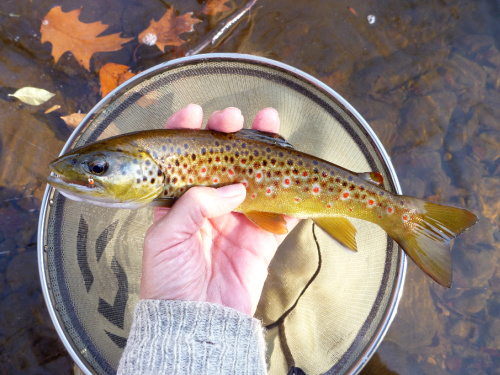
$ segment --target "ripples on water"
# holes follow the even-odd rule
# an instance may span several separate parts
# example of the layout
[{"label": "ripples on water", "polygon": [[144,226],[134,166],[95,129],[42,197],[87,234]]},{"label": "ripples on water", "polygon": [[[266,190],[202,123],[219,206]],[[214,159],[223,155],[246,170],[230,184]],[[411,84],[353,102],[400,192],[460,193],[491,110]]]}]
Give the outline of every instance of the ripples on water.
[{"label": "ripples on water", "polygon": [[[259,2],[250,17],[246,17],[215,49],[219,52],[253,53],[282,61],[318,77],[350,101],[372,126],[391,156],[405,194],[467,207],[480,215],[480,224],[455,241],[452,254],[454,263],[454,287],[446,290],[432,283],[410,262],[405,288],[397,316],[380,348],[364,370],[363,374],[492,374],[500,367],[500,275],[497,268],[500,234],[498,225],[500,178],[500,55],[499,51],[500,15],[498,3],[486,1],[409,1],[405,2],[373,1],[303,1]],[[21,1],[0,4],[0,119],[0,296],[0,373],[50,374],[72,372],[72,362],[53,329],[40,290],[36,260],[36,229],[48,163],[61,149],[71,132],[58,116],[91,109],[100,99],[98,74],[82,70],[68,52],[57,65],[51,57],[49,44],[40,44],[39,30],[42,18],[54,4],[46,1],[35,2]],[[84,3],[81,19],[87,22],[101,20],[112,26],[112,32],[122,31],[128,36],[135,36],[147,27],[151,18],[165,11],[165,4],[158,2],[89,1]],[[133,42],[118,53],[99,55],[92,63],[120,62],[138,71],[183,54],[182,50],[169,48],[165,54],[154,47],[139,47],[133,60],[135,46]],[[51,102],[61,104],[61,110],[45,115],[42,108],[23,105],[7,95],[24,86],[42,87],[57,94]],[[194,48],[225,14],[201,23],[189,38],[188,48]],[[168,2],[184,13],[200,5],[196,2]],[[66,11],[82,7],[80,2],[67,1],[62,8]],[[230,3],[230,7],[241,6],[242,2]]]}]

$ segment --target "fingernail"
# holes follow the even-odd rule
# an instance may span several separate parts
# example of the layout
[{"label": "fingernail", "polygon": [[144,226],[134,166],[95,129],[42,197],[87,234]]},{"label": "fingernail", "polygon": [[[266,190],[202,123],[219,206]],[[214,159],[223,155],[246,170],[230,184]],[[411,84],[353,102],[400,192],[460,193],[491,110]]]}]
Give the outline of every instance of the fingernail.
[{"label": "fingernail", "polygon": [[222,187],[216,189],[217,194],[221,197],[226,198],[231,198],[239,196],[245,193],[246,191],[243,185],[244,184],[232,184],[234,185],[229,185]]}]

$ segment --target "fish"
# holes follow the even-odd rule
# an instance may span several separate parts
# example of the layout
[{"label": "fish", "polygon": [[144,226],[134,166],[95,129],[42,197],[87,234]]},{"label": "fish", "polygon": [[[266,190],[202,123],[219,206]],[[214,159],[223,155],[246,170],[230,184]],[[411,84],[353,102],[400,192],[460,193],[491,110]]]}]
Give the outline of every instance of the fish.
[{"label": "fish", "polygon": [[70,151],[53,161],[49,166],[52,172],[47,182],[69,199],[107,207],[134,209],[150,205],[169,207],[189,189],[195,186],[219,187],[240,182],[247,188],[246,199],[234,210],[243,214],[258,227],[276,234],[287,234],[285,216],[312,220],[347,249],[357,252],[356,229],[348,218],[362,219],[379,225],[427,275],[443,286],[450,287],[452,279],[452,266],[450,250],[450,241],[476,223],[478,217],[465,209],[429,202],[409,196],[394,194],[382,188],[384,181],[382,174],[376,171],[357,173],[311,155],[298,151],[280,135],[248,129],[232,133],[224,133],[211,130],[164,129],[135,132],[105,139]]}]

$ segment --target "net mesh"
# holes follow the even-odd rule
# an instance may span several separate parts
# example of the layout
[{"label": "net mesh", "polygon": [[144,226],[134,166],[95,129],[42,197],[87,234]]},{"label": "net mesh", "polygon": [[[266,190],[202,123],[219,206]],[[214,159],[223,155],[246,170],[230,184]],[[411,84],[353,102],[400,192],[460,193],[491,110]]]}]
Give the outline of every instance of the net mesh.
[{"label": "net mesh", "polygon": [[[374,345],[374,338],[392,311],[401,268],[401,251],[378,226],[358,220],[352,220],[357,230],[358,253],[346,251],[309,220],[304,220],[284,241],[272,262],[256,315],[267,327],[269,374],[286,374],[291,365],[299,366],[308,374],[336,373],[348,373]],[[367,130],[331,95],[298,75],[266,62],[247,61],[243,58],[230,57],[215,59],[195,59],[186,62],[160,67],[137,78],[99,108],[79,133],[72,146],[79,146],[104,138],[132,131],[163,128],[169,115],[191,103],[201,104],[206,120],[213,111],[232,106],[242,109],[247,128],[258,111],[266,107],[276,107],[281,117],[281,133],[294,147],[358,172],[379,171],[384,177],[386,190],[395,191],[390,173]],[[134,305],[138,300],[141,269],[142,244],[145,232],[153,220],[152,209],[122,210],[96,207],[68,200],[51,190],[49,196],[50,201],[44,222],[46,273],[53,305],[64,333],[74,351],[93,373],[114,374],[130,328]]]}]

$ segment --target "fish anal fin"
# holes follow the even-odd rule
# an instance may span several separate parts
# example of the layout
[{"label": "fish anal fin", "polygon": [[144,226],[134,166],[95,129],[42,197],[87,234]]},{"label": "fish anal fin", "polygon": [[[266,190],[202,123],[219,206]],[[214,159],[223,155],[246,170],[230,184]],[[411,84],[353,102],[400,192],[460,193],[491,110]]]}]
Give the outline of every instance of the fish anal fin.
[{"label": "fish anal fin", "polygon": [[384,182],[384,178],[382,174],[378,172],[365,172],[363,173],[359,173],[358,176],[364,179],[368,182],[375,185],[380,187],[382,186]]},{"label": "fish anal fin", "polygon": [[268,212],[253,211],[251,212],[246,212],[244,213],[246,217],[259,227],[274,234],[282,235],[288,233],[288,230],[286,225],[286,221],[283,216],[284,215]]},{"label": "fish anal fin", "polygon": [[321,218],[314,218],[313,221],[320,227],[328,233],[331,237],[335,239],[350,250],[357,252],[357,245],[355,237],[357,232],[354,226],[347,218],[343,217],[323,217]]}]

